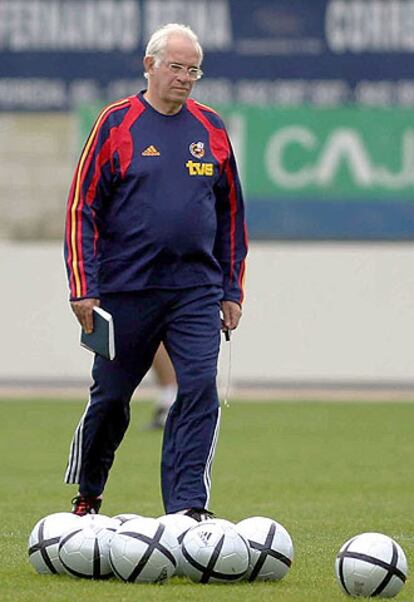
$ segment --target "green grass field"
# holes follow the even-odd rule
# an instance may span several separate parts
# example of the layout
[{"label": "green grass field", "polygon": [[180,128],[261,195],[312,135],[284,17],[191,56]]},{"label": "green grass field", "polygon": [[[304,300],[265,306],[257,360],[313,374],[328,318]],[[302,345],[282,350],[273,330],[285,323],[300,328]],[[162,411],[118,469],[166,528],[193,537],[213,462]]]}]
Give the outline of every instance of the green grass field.
[{"label": "green grass field", "polygon": [[[197,585],[176,577],[162,586],[127,584],[114,580],[103,582],[82,581],[63,576],[40,576],[35,573],[27,559],[27,540],[32,528],[39,518],[54,512],[67,510],[75,489],[62,484],[69,442],[83,408],[82,404],[72,401],[14,400],[0,402],[1,514],[0,557],[0,598],[2,602],[42,602],[115,600],[119,602],[140,600],[153,601],[261,601],[267,599],[288,602],[331,602],[347,600],[336,584],[333,568],[336,552],[345,540],[362,531],[380,531],[394,537],[405,550],[410,566],[414,558],[414,518],[412,514],[414,494],[414,403],[315,403],[311,402],[237,403],[223,409],[222,429],[213,470],[213,493],[211,506],[217,515],[236,521],[251,515],[271,516],[285,526],[291,535],[295,546],[295,560],[287,577],[278,583],[246,583],[227,585]],[[159,465],[161,434],[143,430],[150,413],[150,404],[134,403],[130,428],[118,453],[101,512],[110,516],[120,512],[132,512],[152,516],[163,514],[159,486]],[[414,601],[414,585],[410,578],[397,599],[401,601]]]}]

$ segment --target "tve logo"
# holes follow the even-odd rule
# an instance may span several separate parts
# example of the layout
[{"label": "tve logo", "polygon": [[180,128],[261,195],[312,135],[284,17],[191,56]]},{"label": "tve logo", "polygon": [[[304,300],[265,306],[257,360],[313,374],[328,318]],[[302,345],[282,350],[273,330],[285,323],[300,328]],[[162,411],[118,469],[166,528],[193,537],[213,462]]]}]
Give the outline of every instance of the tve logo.
[{"label": "tve logo", "polygon": [[197,162],[190,160],[186,162],[186,166],[188,170],[190,176],[200,175],[201,176],[213,176],[214,172],[214,163],[205,163]]}]

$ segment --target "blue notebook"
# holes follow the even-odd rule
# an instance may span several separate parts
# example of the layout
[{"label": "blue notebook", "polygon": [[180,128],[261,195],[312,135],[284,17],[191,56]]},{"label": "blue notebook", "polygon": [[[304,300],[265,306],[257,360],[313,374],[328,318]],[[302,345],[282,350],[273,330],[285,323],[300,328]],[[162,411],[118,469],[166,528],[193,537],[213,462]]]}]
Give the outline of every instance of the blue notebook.
[{"label": "blue notebook", "polygon": [[115,351],[114,328],[112,315],[98,306],[93,307],[93,332],[87,335],[82,328],[80,343],[83,347],[107,359],[112,360],[115,358]]}]

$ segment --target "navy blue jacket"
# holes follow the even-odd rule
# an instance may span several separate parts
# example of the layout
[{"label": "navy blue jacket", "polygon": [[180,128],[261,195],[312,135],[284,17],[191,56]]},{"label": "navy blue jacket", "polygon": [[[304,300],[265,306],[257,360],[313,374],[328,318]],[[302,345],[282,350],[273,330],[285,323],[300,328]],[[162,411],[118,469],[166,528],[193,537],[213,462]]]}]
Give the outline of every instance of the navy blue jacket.
[{"label": "navy blue jacket", "polygon": [[142,290],[149,288],[179,289],[203,285],[219,285],[224,289],[223,299],[241,303],[243,296],[244,263],[247,247],[243,200],[233,152],[222,120],[214,110],[189,99],[178,114],[163,115],[150,106],[141,94],[112,103],[102,110],[87,140],[75,172],[68,201],[65,244],[65,256],[69,280],[71,300],[86,298],[99,298],[101,293]]}]

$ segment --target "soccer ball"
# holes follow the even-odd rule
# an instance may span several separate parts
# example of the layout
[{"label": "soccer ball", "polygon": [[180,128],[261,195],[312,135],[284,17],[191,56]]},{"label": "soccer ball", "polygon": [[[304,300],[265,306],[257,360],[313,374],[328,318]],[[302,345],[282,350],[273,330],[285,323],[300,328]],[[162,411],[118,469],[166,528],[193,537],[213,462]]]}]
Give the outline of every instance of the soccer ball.
[{"label": "soccer ball", "polygon": [[131,513],[123,513],[117,515],[113,517],[112,518],[117,521],[118,525],[118,526],[123,524],[131,519],[140,518],[140,515]]},{"label": "soccer ball", "polygon": [[102,514],[86,514],[80,518],[82,528],[88,527],[98,531],[103,528],[108,529],[115,532],[119,526],[119,522],[115,519]]},{"label": "soccer ball", "polygon": [[180,514],[165,514],[157,519],[163,524],[173,533],[176,538],[178,543],[177,562],[177,566],[174,574],[178,576],[183,576],[183,559],[181,549],[181,544],[185,534],[190,528],[198,524],[196,520],[188,516]]},{"label": "soccer ball", "polygon": [[208,520],[199,523],[186,532],[182,541],[183,569],[184,574],[194,582],[209,583],[219,582],[224,583],[229,583],[241,580],[245,575],[249,565],[250,555],[248,545],[242,536],[236,531],[235,527],[225,521]]},{"label": "soccer ball", "polygon": [[250,517],[239,522],[236,526],[237,531],[242,535],[249,545],[250,551],[250,562],[247,577],[249,581],[280,580],[286,575],[292,563],[293,557],[293,544],[290,536],[284,527],[272,519],[264,517]]},{"label": "soccer ball", "polygon": [[210,520],[214,520],[214,522],[223,526],[229,526],[235,528],[235,523],[232,522],[227,519],[219,518],[216,518],[212,519],[208,519]]},{"label": "soccer ball", "polygon": [[61,512],[49,515],[43,518],[36,523],[29,537],[28,547],[29,561],[38,573],[45,573],[50,574],[63,573],[64,570],[58,556],[58,547],[60,538],[63,532],[76,525],[81,518],[69,512]]},{"label": "soccer ball", "polygon": [[117,577],[126,582],[143,582],[162,583],[172,576],[176,570],[179,545],[175,536],[166,526],[154,518],[142,517],[128,521],[119,527],[112,539],[110,546],[110,560],[113,571]]},{"label": "soccer ball", "polygon": [[375,597],[393,597],[400,591],[406,580],[408,570],[406,557],[401,547],[392,539],[384,534],[376,533],[364,533],[356,536],[347,541],[341,548],[337,556],[335,566],[336,577],[339,585],[343,592],[351,596]]},{"label": "soccer ball", "polygon": [[[109,549],[110,541],[115,531],[113,527],[108,528],[104,526],[99,526],[81,519],[75,527],[62,535],[59,545],[59,557],[64,569],[66,573],[72,576],[93,579],[101,579],[111,577],[112,571],[109,560]],[[81,526],[83,522],[86,526]]]},{"label": "soccer ball", "polygon": [[198,524],[196,520],[188,516],[181,514],[167,514],[161,516],[157,519],[176,535],[179,544],[181,544],[183,536],[188,529]]}]

